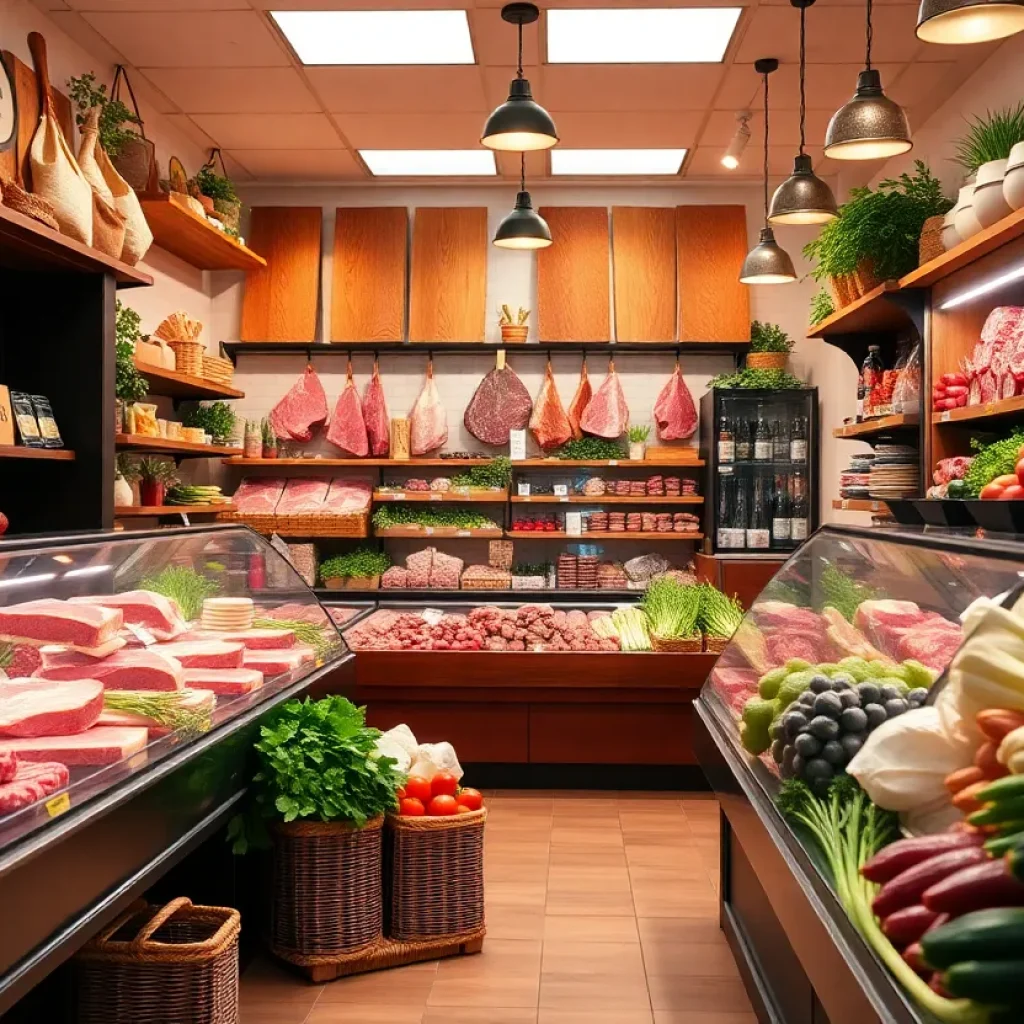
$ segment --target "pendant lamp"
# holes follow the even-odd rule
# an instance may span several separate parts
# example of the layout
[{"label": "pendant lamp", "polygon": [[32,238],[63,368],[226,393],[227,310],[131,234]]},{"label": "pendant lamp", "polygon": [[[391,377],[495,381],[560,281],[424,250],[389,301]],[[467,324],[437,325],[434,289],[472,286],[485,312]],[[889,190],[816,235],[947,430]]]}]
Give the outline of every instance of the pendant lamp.
[{"label": "pendant lamp", "polygon": [[518,50],[517,77],[511,82],[508,99],[491,113],[484,127],[481,139],[482,145],[493,150],[522,152],[552,148],[559,141],[555,125],[547,111],[533,100],[529,82],[523,76],[523,25],[535,22],[539,19],[539,10],[534,4],[518,2],[505,5],[500,12],[504,21],[518,26]]},{"label": "pendant lamp", "polygon": [[778,68],[778,59],[765,58],[755,61],[755,68],[764,78],[764,111],[765,115],[764,132],[763,180],[765,225],[761,230],[759,242],[747,255],[742,266],[739,279],[741,283],[752,285],[789,283],[796,280],[796,273],[790,256],[776,243],[773,231],[768,222],[769,125],[768,110],[768,76]]},{"label": "pendant lamp", "polygon": [[830,158],[844,160],[871,160],[888,158],[909,151],[912,147],[909,124],[906,115],[900,106],[884,96],[879,72],[871,67],[871,51],[873,35],[872,16],[872,0],[866,0],[866,54],[865,69],[859,73],[855,96],[834,114],[827,129],[824,152]]},{"label": "pendant lamp", "polygon": [[521,153],[521,187],[513,210],[500,223],[493,240],[494,245],[502,248],[524,250],[545,248],[553,243],[548,223],[533,210],[530,194],[525,189],[525,155]]},{"label": "pendant lamp", "polygon": [[799,152],[795,159],[793,174],[774,192],[767,220],[773,224],[823,224],[837,217],[836,202],[829,186],[814,174],[810,156],[805,153],[805,131],[806,109],[805,80],[806,59],[805,32],[805,9],[813,4],[815,0],[791,0],[791,4],[800,10],[800,55],[799,78],[800,104],[800,139]]},{"label": "pendant lamp", "polygon": [[919,39],[929,43],[948,44],[966,44],[1001,39],[1024,30],[1024,0],[921,0],[916,33]]}]

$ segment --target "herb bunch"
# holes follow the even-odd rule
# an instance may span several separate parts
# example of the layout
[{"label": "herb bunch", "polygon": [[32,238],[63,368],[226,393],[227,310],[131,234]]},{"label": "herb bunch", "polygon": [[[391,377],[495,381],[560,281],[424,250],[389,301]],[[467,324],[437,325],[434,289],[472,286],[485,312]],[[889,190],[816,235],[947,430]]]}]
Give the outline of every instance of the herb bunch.
[{"label": "herb bunch", "polygon": [[210,165],[201,168],[195,176],[194,181],[201,193],[211,199],[227,202],[238,202],[237,195],[232,181],[225,176],[217,174]]},{"label": "herb bunch", "polygon": [[570,440],[555,453],[559,459],[567,460],[594,461],[623,458],[624,453],[622,445],[619,441],[592,437],[583,438]]},{"label": "herb bunch", "polygon": [[391,566],[391,560],[387,553],[368,548],[361,548],[354,551],[327,559],[320,564],[320,577],[325,580],[331,578],[362,578],[379,576]]},{"label": "herb bunch", "polygon": [[1007,107],[994,112],[986,111],[985,117],[975,117],[967,121],[968,128],[966,134],[957,141],[955,161],[970,175],[975,173],[980,166],[991,161],[1007,159],[1014,145],[1024,140],[1024,100],[1015,107]]},{"label": "herb bunch", "polygon": [[751,345],[749,349],[753,352],[791,352],[794,342],[778,324],[764,323],[756,320],[751,322],[750,329]]},{"label": "herb bunch", "polygon": [[221,588],[220,583],[187,566],[167,566],[156,574],[143,578],[139,585],[140,589],[152,591],[176,601],[184,618],[189,621],[197,620],[201,615],[204,600],[217,594]]},{"label": "herb bunch", "polygon": [[118,299],[115,306],[115,395],[118,400],[131,403],[139,401],[147,395],[149,390],[149,383],[136,367],[134,359],[135,342],[141,339],[141,318],[137,312],[125,305]]},{"label": "herb bunch", "polygon": [[835,310],[833,299],[827,290],[823,286],[814,296],[811,301],[809,320],[810,326],[816,326],[830,316],[834,314]]},{"label": "herb bunch", "polygon": [[511,481],[512,473],[512,462],[507,456],[496,456],[488,463],[471,467],[466,471],[451,478],[452,485],[459,487],[484,488],[506,488]]},{"label": "herb bunch", "polygon": [[722,389],[763,389],[770,390],[804,388],[806,384],[785,370],[769,370],[750,368],[745,368],[734,373],[718,375],[709,381],[708,387]]},{"label": "herb bunch", "polygon": [[964,475],[964,480],[968,496],[976,499],[982,488],[998,476],[1013,473],[1018,459],[1018,451],[1024,444],[1024,430],[1019,430],[1012,433],[1007,437],[987,444],[973,437],[970,443],[975,453],[973,460]]},{"label": "herb bunch", "polygon": [[376,529],[385,529],[395,526],[411,525],[465,529],[482,528],[496,528],[497,524],[489,518],[477,512],[462,508],[437,507],[419,507],[408,504],[389,503],[378,506],[371,519]]},{"label": "herb bunch", "polygon": [[234,429],[236,420],[235,413],[225,401],[216,401],[210,404],[194,403],[184,403],[181,408],[181,420],[184,426],[199,428],[216,440],[229,439]]}]

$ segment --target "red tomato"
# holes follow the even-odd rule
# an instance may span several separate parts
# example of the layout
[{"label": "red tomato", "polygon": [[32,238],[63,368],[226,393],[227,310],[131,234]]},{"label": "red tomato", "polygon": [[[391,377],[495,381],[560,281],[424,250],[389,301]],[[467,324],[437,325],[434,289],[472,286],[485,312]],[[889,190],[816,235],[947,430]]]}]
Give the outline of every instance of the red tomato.
[{"label": "red tomato", "polygon": [[458,814],[471,813],[471,809],[463,804],[458,804],[456,808],[456,813]]},{"label": "red tomato", "polygon": [[1005,474],[997,477],[990,483],[1005,487],[1015,485],[1019,482],[1015,473],[1010,474]]},{"label": "red tomato", "polygon": [[998,485],[993,482],[988,484],[980,490],[979,498],[983,500],[991,500],[998,499],[1001,495],[1004,489],[1001,485]]},{"label": "red tomato", "polygon": [[399,787],[396,793],[396,798],[400,801],[406,798],[407,794],[405,787]]},{"label": "red tomato", "polygon": [[1024,457],[1017,464],[1015,470],[1018,482],[1024,486]]},{"label": "red tomato", "polygon": [[454,776],[447,772],[439,772],[431,779],[431,795],[435,797],[438,796],[450,796],[454,797],[458,789],[458,781]]},{"label": "red tomato", "polygon": [[477,790],[473,788],[462,788],[457,796],[457,801],[460,806],[464,806],[470,810],[479,810],[483,805],[483,798],[481,793]]},{"label": "red tomato", "polygon": [[450,795],[440,795],[432,798],[427,809],[427,813],[431,816],[446,816],[453,815],[458,813],[457,804],[454,797]]},{"label": "red tomato", "polygon": [[1018,500],[1024,500],[1024,487],[1018,484],[1014,484],[1006,487],[997,499],[1003,501]]},{"label": "red tomato", "polygon": [[399,811],[400,815],[405,816],[423,816],[426,812],[423,802],[419,799],[411,797],[406,797],[400,800]]},{"label": "red tomato", "polygon": [[405,787],[406,795],[418,800],[425,806],[429,802],[432,795],[430,781],[420,776],[414,775],[410,775],[407,780]]}]

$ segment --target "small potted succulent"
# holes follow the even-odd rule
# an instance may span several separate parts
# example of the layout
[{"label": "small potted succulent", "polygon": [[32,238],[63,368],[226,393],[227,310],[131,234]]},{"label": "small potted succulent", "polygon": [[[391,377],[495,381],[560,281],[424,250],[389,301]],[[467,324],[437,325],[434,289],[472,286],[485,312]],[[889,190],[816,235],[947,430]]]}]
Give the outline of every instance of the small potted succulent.
[{"label": "small potted succulent", "polygon": [[503,343],[526,343],[528,334],[528,327],[526,322],[531,311],[520,307],[514,317],[508,304],[503,304],[499,311],[499,325],[501,333],[501,339]]},{"label": "small potted succulent", "polygon": [[156,507],[164,505],[165,490],[178,480],[175,463],[165,458],[147,456],[139,459],[137,463],[137,471],[139,475],[140,503],[144,506]]},{"label": "small potted succulent", "polygon": [[[1011,206],[1004,193],[1004,182],[1007,172],[1009,159],[1015,147],[1024,142],[1024,101],[1013,107],[1007,107],[970,120],[966,134],[958,140],[956,160],[974,184],[965,188],[973,216],[981,228],[991,226],[1011,212]],[[968,224],[968,231],[974,226],[965,215],[961,215],[960,225]]]},{"label": "small potted succulent", "polygon": [[646,458],[646,448],[651,429],[649,425],[630,425],[627,430],[627,436],[629,444],[629,460],[642,461]]},{"label": "small potted succulent", "polygon": [[750,326],[751,345],[746,360],[747,367],[754,369],[784,369],[788,356],[792,349],[794,342],[778,325],[754,320]]},{"label": "small potted succulent", "polygon": [[262,457],[265,459],[278,459],[278,440],[269,419],[264,418],[261,425],[262,441]]}]

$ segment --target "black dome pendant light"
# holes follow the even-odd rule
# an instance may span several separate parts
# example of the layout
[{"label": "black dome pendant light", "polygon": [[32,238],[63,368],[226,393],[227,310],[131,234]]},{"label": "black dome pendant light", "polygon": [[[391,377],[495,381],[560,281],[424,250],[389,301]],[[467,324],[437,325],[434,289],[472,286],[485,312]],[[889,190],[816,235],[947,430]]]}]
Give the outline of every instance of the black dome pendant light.
[{"label": "black dome pendant light", "polygon": [[549,247],[552,243],[552,236],[548,225],[544,219],[533,210],[530,194],[525,189],[525,154],[521,154],[521,186],[514,209],[500,223],[493,240],[494,245],[505,249],[531,250]]},{"label": "black dome pendant light", "polygon": [[511,82],[508,99],[491,113],[483,129],[481,140],[482,145],[493,150],[520,152],[549,149],[559,141],[555,125],[547,111],[533,100],[529,82],[523,76],[523,25],[535,22],[539,19],[539,10],[533,3],[518,2],[505,5],[500,12],[504,21],[518,26],[518,50],[517,77]]},{"label": "black dome pendant light", "polygon": [[913,146],[908,120],[902,108],[884,95],[879,72],[871,67],[871,50],[873,34],[872,17],[872,0],[866,0],[866,54],[865,69],[859,73],[855,96],[834,114],[827,129],[824,152],[829,158],[847,160],[867,160],[882,159],[908,152]]},{"label": "black dome pendant light", "polygon": [[814,174],[811,158],[805,152],[805,131],[806,109],[805,80],[806,56],[805,33],[805,11],[815,0],[790,0],[792,5],[800,10],[800,54],[799,77],[800,105],[800,144],[792,175],[776,190],[772,198],[768,219],[772,224],[823,224],[837,217],[837,206],[830,188],[826,183]]},{"label": "black dome pendant light", "polygon": [[764,58],[755,61],[755,69],[764,78],[764,145],[763,178],[765,224],[760,233],[759,243],[747,255],[742,266],[739,279],[741,283],[752,285],[789,283],[796,280],[796,273],[790,256],[776,243],[773,231],[768,221],[769,202],[768,195],[769,151],[768,76],[778,68],[778,60],[774,58]]}]

